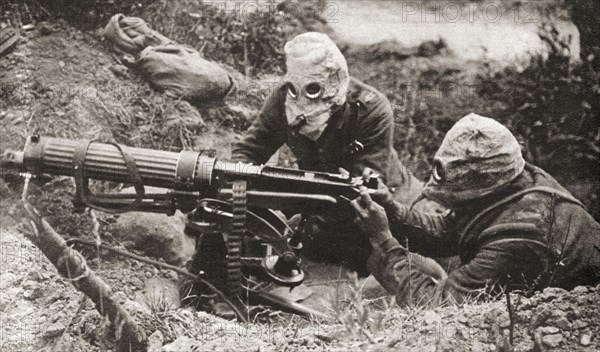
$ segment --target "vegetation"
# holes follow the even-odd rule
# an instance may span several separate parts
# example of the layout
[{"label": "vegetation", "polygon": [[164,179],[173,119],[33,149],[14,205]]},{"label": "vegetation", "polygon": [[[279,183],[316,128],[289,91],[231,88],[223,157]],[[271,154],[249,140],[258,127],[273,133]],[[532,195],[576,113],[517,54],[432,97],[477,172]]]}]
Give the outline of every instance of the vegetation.
[{"label": "vegetation", "polygon": [[139,16],[148,22],[152,27],[175,41],[192,46],[208,58],[231,66],[247,75],[254,75],[264,73],[282,73],[284,68],[283,45],[287,39],[284,30],[291,18],[273,6],[265,7],[265,11],[255,11],[256,7],[250,6],[225,7],[225,2],[205,2],[194,0],[180,0],[176,1],[164,0],[140,0],[136,1],[92,0],[75,1],[65,0],[9,0],[6,6],[1,8],[0,14],[15,24],[51,19],[62,18],[79,28],[86,30],[94,30],[105,25],[113,14],[120,13],[130,16]]},{"label": "vegetation", "polygon": [[[394,42],[377,47],[375,61],[373,48],[344,48],[352,75],[385,92],[394,107],[397,125],[395,145],[405,163],[422,179],[428,176],[431,160],[445,133],[457,119],[472,111],[498,119],[507,125],[522,141],[527,159],[549,171],[586,203],[596,218],[600,218],[599,196],[600,102],[598,35],[598,20],[593,18],[597,4],[592,0],[580,0],[568,5],[582,34],[582,62],[573,61],[566,49],[568,45],[551,26],[542,28],[540,35],[549,48],[546,55],[533,56],[521,65],[498,70],[490,63],[466,63],[451,58],[442,40],[407,49]],[[132,145],[164,149],[201,148],[226,149],[235,133],[245,129],[264,98],[265,92],[239,94],[234,103],[251,109],[208,108],[197,110],[185,102],[173,100],[154,92],[133,74],[122,79],[103,69],[115,64],[109,56],[94,56],[103,50],[95,39],[78,38],[78,59],[68,62],[72,47],[56,45],[57,39],[47,37],[37,42],[47,45],[32,62],[28,56],[15,57],[17,64],[37,73],[33,83],[26,79],[0,82],[0,110],[9,111],[3,127],[8,131],[13,118],[19,126],[7,134],[2,129],[3,148],[23,139],[21,125],[56,136],[99,138]],[[284,69],[282,49],[286,40],[298,30],[319,28],[318,12],[312,18],[295,18],[286,6],[260,13],[239,11],[234,13],[190,0],[124,0],[10,0],[0,4],[0,21],[18,26],[36,21],[61,19],[85,31],[102,27],[115,12],[142,17],[154,28],[175,40],[194,47],[210,59],[230,65],[241,77],[260,85],[258,78],[264,74],[281,74]],[[433,312],[417,307],[401,310],[393,308],[388,298],[368,300],[357,280],[352,279],[349,290],[340,290],[328,303],[345,333],[313,334],[317,339],[301,337],[302,325],[291,319],[279,347],[326,346],[345,334],[372,344],[386,342],[384,347],[397,348],[430,331],[433,336],[442,319]],[[53,215],[49,220],[60,232],[73,237],[81,237],[94,231],[90,213],[74,214],[70,203],[72,188],[65,179],[60,179],[30,191],[39,200],[38,209]],[[149,306],[151,318],[146,331],[161,330],[167,343],[182,335],[201,336],[203,330],[188,328],[194,324],[206,323],[206,316],[170,308],[160,295]],[[58,59],[67,60],[65,71],[78,73],[78,83],[96,80],[99,96],[112,96],[111,84],[124,86],[127,81],[132,86],[122,96],[97,100],[83,99],[76,90],[63,90],[51,80]],[[152,276],[149,268],[115,260],[107,266],[99,259],[98,264],[114,286],[129,290],[133,286],[125,281],[139,275]],[[100,324],[100,316],[78,317],[81,307],[56,308],[49,311],[76,312],[63,330],[81,332],[75,344],[95,343],[96,324]],[[451,311],[444,319],[464,321],[464,330],[473,331],[472,320],[483,330],[484,309],[469,302],[459,311]],[[509,311],[511,337],[515,323],[525,327],[531,319],[531,311],[520,297]],[[7,199],[18,199],[21,181],[0,181],[0,192]],[[572,299],[591,320],[598,316],[573,294]],[[64,42],[72,42],[79,33],[71,29],[60,34]],[[454,346],[458,351],[473,339],[465,333]],[[533,335],[521,328],[514,337],[518,341]],[[4,202],[0,219],[5,220],[12,204]],[[429,326],[412,334],[405,329],[411,326]],[[263,325],[253,325],[252,335],[257,336]],[[23,116],[12,113],[23,109]],[[80,305],[74,299],[64,300]]]},{"label": "vegetation", "polygon": [[498,73],[489,72],[478,77],[478,94],[486,100],[494,103],[490,114],[507,125],[523,142],[528,160],[545,169],[567,185],[586,186],[584,201],[598,219],[600,215],[598,204],[600,192],[598,177],[600,170],[600,70],[594,66],[594,58],[585,58],[582,62],[572,63],[572,59],[568,52],[568,43],[558,37],[558,31],[548,25],[539,35],[549,48],[548,56],[533,56],[521,72],[514,67],[510,67]]},{"label": "vegetation", "polygon": [[361,51],[346,50],[351,74],[385,92],[392,104],[396,116],[395,145],[403,162],[422,180],[428,178],[432,159],[446,132],[457,119],[471,112],[494,118],[507,125],[522,143],[526,160],[547,170],[588,206],[594,216],[600,220],[600,182],[598,178],[600,163],[600,67],[598,57],[582,47],[582,52],[589,53],[580,61],[574,60],[568,51],[570,38],[560,38],[557,30],[548,24],[540,29],[540,37],[548,48],[546,54],[533,55],[521,64],[499,69],[491,62],[475,63],[456,62],[447,56],[407,57],[400,59],[389,45],[385,47],[388,59],[371,63],[365,59],[371,51],[381,52],[382,43]]}]

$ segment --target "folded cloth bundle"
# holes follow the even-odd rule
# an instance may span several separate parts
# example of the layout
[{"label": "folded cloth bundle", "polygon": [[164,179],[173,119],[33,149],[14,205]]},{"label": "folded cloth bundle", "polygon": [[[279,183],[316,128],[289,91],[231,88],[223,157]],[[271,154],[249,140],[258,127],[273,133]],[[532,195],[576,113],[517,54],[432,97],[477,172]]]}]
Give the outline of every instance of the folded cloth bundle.
[{"label": "folded cloth bundle", "polygon": [[134,17],[127,17],[122,14],[115,14],[109,21],[103,31],[103,36],[107,39],[119,50],[132,55],[136,55],[149,46],[170,44],[175,42],[164,36],[158,32],[151,29],[142,18]]},{"label": "folded cloth bundle", "polygon": [[156,89],[165,92],[174,97],[184,99],[195,105],[200,105],[221,100],[227,95],[234,86],[233,80],[225,69],[217,63],[204,59],[196,49],[179,44],[151,29],[144,20],[136,17],[127,17],[121,14],[117,14],[112,17],[103,31],[103,36],[108,40],[120,51],[135,56],[135,63],[136,67],[147,81]]},{"label": "folded cloth bundle", "polygon": [[215,101],[224,97],[232,87],[233,83],[228,74],[221,66],[205,59],[195,50],[181,45],[166,45],[164,46],[148,47],[141,52],[136,63],[138,68],[144,76],[157,90],[164,91],[170,95],[188,100],[195,105],[205,102]]}]

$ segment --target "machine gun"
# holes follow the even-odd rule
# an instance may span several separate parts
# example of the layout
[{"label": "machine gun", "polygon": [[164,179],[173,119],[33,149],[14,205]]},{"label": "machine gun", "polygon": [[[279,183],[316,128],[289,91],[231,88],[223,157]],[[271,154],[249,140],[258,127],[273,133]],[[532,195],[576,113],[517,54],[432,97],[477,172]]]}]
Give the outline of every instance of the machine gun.
[{"label": "machine gun", "polygon": [[[292,287],[300,284],[304,278],[298,253],[301,247],[298,233],[287,230],[287,224],[274,210],[308,214],[346,213],[351,220],[352,210],[344,211],[343,207],[349,207],[348,200],[358,197],[360,185],[376,189],[376,176],[369,181],[344,175],[256,165],[216,160],[214,152],[185,150],[177,152],[155,150],[82,140],[74,140],[35,136],[28,137],[23,151],[10,151],[3,153],[2,166],[34,175],[45,174],[72,176],[76,185],[75,204],[113,213],[133,211],[165,213],[172,216],[177,209],[190,214],[187,228],[200,233],[195,255],[192,261],[193,270],[207,274],[207,279],[233,297],[239,295],[244,275],[259,275],[276,284]],[[92,194],[88,186],[90,179],[134,184],[136,194]],[[146,194],[144,185],[168,189],[166,193]]]}]

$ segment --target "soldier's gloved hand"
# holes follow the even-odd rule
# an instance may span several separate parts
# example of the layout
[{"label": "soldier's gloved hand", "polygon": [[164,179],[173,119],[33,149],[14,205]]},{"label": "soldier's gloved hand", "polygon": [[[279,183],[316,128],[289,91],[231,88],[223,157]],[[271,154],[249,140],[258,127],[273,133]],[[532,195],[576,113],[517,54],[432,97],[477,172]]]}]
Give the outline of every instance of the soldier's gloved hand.
[{"label": "soldier's gloved hand", "polygon": [[360,196],[351,202],[352,205],[356,212],[355,222],[365,233],[369,234],[371,243],[380,243],[392,237],[390,231],[386,213],[383,207],[373,201],[366,188],[362,187],[361,190]]},{"label": "soldier's gloved hand", "polygon": [[[384,184],[380,178],[377,178],[377,190],[372,190],[370,195],[373,200],[384,208],[389,209],[393,207],[394,200],[393,195],[389,188]],[[365,183],[367,183],[375,173],[373,170],[368,167],[364,169],[362,176]]]}]

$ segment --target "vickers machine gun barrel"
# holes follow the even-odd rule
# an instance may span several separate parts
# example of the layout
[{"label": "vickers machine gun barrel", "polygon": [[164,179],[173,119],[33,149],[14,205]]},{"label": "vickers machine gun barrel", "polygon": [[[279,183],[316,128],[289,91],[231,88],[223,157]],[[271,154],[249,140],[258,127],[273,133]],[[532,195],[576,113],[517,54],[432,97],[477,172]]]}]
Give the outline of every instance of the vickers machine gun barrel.
[{"label": "vickers machine gun barrel", "polygon": [[[108,212],[142,211],[147,212],[162,212],[171,215],[177,210],[189,213],[188,231],[199,233],[196,251],[189,270],[195,273],[208,273],[205,278],[232,296],[239,295],[244,275],[257,275],[282,285],[293,287],[300,284],[304,278],[297,252],[302,247],[297,236],[272,209],[296,213],[325,214],[332,210],[339,214],[340,207],[349,207],[348,200],[358,196],[360,185],[376,189],[376,176],[366,182],[362,178],[345,175],[265,166],[217,160],[212,151],[196,151],[186,150],[175,152],[129,147],[115,144],[37,136],[28,137],[23,151],[8,151],[3,154],[1,165],[6,168],[36,175],[43,174],[74,176],[76,186],[75,203]],[[136,194],[92,194],[88,187],[88,179],[134,184]],[[167,189],[166,193],[146,194],[144,186],[152,186]],[[256,247],[265,251],[258,256]],[[353,213],[349,209],[345,213],[351,218]]]},{"label": "vickers machine gun barrel", "polygon": [[[111,144],[46,137],[31,136],[27,141],[23,151],[5,152],[3,164],[17,169],[22,172],[71,176],[77,178],[102,180],[159,187],[172,190],[169,203],[162,203],[160,208],[155,202],[152,206],[139,200],[136,211],[163,211],[172,214],[176,208],[186,211],[196,208],[199,197],[217,197],[230,201],[233,193],[232,186],[235,181],[247,181],[246,194],[248,206],[311,213],[320,213],[357,196],[359,187],[364,183],[362,179],[344,175],[256,165],[246,163],[222,161],[216,159],[211,151],[195,151],[185,150],[177,152],[128,147]],[[88,196],[87,188],[80,190],[81,200],[88,199],[87,204],[93,206],[95,201],[106,210],[118,211],[120,206],[126,205],[125,195]]]}]

